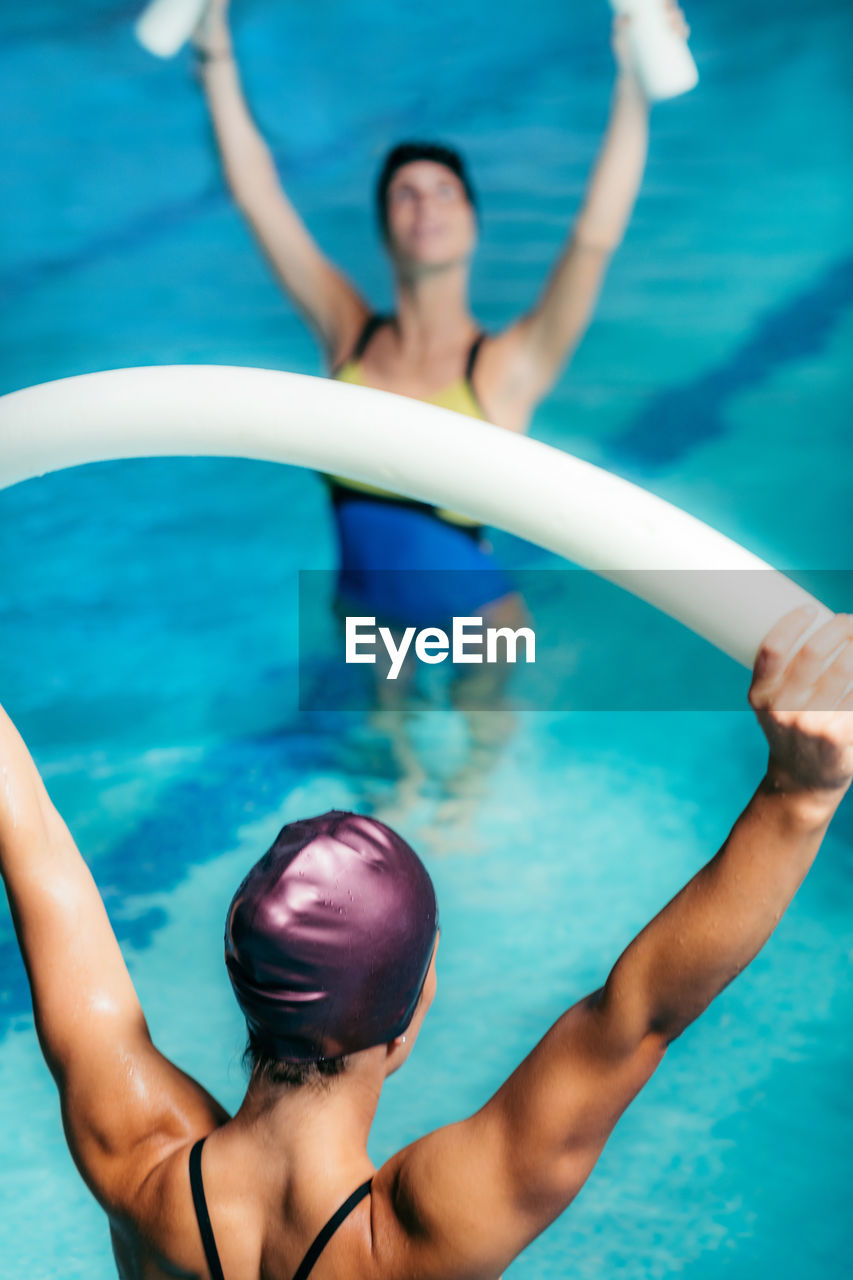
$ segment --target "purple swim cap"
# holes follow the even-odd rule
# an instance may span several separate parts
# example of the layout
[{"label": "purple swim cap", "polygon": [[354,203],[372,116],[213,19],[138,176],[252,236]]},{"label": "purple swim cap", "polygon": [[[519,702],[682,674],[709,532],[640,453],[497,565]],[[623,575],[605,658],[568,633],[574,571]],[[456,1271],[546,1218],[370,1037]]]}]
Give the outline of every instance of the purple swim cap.
[{"label": "purple swim cap", "polygon": [[233,898],[226,920],[225,959],[234,991],[253,1037],[278,1061],[299,1061],[336,1057],[387,1042],[403,1032],[411,1020],[427,974],[437,932],[437,903],[432,882],[420,859],[401,837],[377,820],[344,811],[335,811],[284,826],[268,853],[253,867]]}]

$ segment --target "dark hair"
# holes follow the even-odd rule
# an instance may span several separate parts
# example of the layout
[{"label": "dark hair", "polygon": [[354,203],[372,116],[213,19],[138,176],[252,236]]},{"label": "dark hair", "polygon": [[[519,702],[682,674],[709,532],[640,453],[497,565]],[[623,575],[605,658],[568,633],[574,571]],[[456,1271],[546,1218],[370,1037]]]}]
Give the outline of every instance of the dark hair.
[{"label": "dark hair", "polygon": [[320,1084],[343,1073],[346,1069],[348,1060],[346,1056],[300,1061],[286,1061],[274,1059],[249,1032],[248,1042],[243,1055],[243,1062],[250,1070],[251,1076],[250,1083],[259,1083],[299,1087],[309,1084]]},{"label": "dark hair", "polygon": [[390,184],[396,172],[405,165],[421,160],[430,161],[441,165],[450,170],[460,180],[471,207],[477,212],[477,198],[462,156],[455,150],[441,144],[418,141],[406,141],[396,145],[387,153],[376,183],[376,202],[379,225],[384,239],[388,239],[387,197]]}]

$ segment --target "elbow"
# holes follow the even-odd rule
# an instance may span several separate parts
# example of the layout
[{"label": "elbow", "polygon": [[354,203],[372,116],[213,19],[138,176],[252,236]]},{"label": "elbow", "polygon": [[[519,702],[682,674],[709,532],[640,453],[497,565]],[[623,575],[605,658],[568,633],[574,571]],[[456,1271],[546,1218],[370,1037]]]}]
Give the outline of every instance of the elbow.
[{"label": "elbow", "polygon": [[573,245],[587,255],[597,255],[602,261],[604,267],[612,255],[620,246],[624,237],[625,229],[622,225],[616,226],[603,221],[585,217],[581,215],[574,229],[573,236]]},{"label": "elbow", "polygon": [[277,178],[260,163],[246,163],[244,158],[239,164],[225,162],[224,171],[226,183],[234,201],[240,211],[250,218],[269,209],[280,194]]},{"label": "elbow", "polygon": [[689,1022],[682,1020],[668,1019],[651,1022],[647,1035],[650,1041],[659,1043],[662,1056],[667,1048],[679,1038],[687,1028]]},{"label": "elbow", "polygon": [[684,1007],[656,1011],[650,1020],[649,1029],[651,1035],[657,1037],[667,1047],[680,1037],[687,1029],[707,1008],[711,1002],[710,998],[693,1001]]},{"label": "elbow", "polygon": [[269,225],[271,212],[271,201],[269,192],[250,181],[246,183],[229,183],[229,187],[235,206],[242,217],[260,235],[265,227]]},{"label": "elbow", "polygon": [[244,216],[251,218],[257,211],[262,201],[256,185],[251,179],[247,180],[246,176],[226,170],[226,178],[228,189],[237,208]]},{"label": "elbow", "polygon": [[663,1020],[658,1021],[638,1002],[627,1000],[606,985],[587,999],[587,1007],[596,1019],[602,1055],[611,1060],[628,1061],[641,1061],[650,1074],[663,1058],[670,1043],[680,1032],[671,1024]]}]

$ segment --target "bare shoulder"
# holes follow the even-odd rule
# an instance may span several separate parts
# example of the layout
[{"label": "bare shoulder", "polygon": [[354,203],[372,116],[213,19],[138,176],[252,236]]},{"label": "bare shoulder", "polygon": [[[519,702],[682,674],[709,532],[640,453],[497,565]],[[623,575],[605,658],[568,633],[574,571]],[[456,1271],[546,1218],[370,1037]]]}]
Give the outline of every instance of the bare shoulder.
[{"label": "bare shoulder", "polygon": [[366,324],[372,313],[367,303],[354,289],[342,289],[338,297],[337,304],[331,308],[335,317],[335,322],[324,345],[328,370],[331,375],[351,358]]},{"label": "bare shoulder", "polygon": [[505,383],[525,357],[525,333],[522,322],[518,320],[499,331],[486,334],[480,347],[476,366],[477,374],[486,385],[498,387]]},{"label": "bare shoulder", "polygon": [[168,1184],[194,1142],[226,1123],[230,1116],[201,1084],[163,1056],[150,1041],[132,1047],[117,1047],[114,1058],[106,1051],[100,1055],[84,1080],[72,1081],[63,1096],[63,1116],[69,1148],[87,1185],[110,1217],[154,1227],[157,1215],[151,1207],[161,1203],[162,1188]]},{"label": "bare shoulder", "polygon": [[548,388],[541,378],[521,321],[517,321],[495,334],[488,334],[484,339],[479,352],[473,378],[474,387],[490,421],[498,426],[518,432],[525,432],[528,428],[533,411]]},{"label": "bare shoulder", "polygon": [[[209,1138],[215,1129],[179,1138],[167,1131],[153,1134],[140,1148],[132,1171],[128,1172],[126,1185],[119,1190],[108,1210],[117,1262],[124,1260],[127,1273],[135,1276],[141,1267],[157,1267],[151,1275],[204,1275],[204,1248],[194,1205],[190,1173],[190,1155],[199,1138]],[[223,1195],[218,1185],[210,1198],[216,1225],[216,1240],[234,1238],[238,1245],[242,1264],[248,1256],[257,1259],[261,1234],[255,1223],[257,1206],[245,1203],[243,1195]],[[210,1197],[209,1176],[205,1169],[205,1193]]]},{"label": "bare shoulder", "polygon": [[568,1207],[589,1176],[616,1121],[662,1059],[662,1048],[657,1038],[621,1034],[625,1019],[613,1019],[594,993],[567,1011],[479,1111],[465,1120],[434,1131],[395,1155],[376,1175],[377,1211],[387,1214],[387,1236],[418,1261],[418,1271],[405,1269],[407,1274],[446,1280],[494,1280],[533,1240]]},{"label": "bare shoulder", "polygon": [[485,1110],[469,1119],[441,1128],[398,1152],[378,1171],[373,1184],[373,1222],[374,1250],[381,1277],[404,1274],[417,1280],[496,1280],[528,1240],[537,1234],[532,1222],[520,1232],[517,1214],[504,1212],[514,1192],[501,1172],[505,1167],[505,1132]]}]

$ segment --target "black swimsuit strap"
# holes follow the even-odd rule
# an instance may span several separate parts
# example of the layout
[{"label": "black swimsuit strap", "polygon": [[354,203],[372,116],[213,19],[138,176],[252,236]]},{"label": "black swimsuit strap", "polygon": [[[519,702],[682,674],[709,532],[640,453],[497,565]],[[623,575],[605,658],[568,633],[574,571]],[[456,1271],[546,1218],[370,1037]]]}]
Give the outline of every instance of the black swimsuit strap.
[{"label": "black swimsuit strap", "polygon": [[333,1215],[319,1233],[308,1250],[300,1266],[292,1280],[306,1280],[317,1260],[328,1242],[343,1222],[360,1202],[371,1192],[372,1177],[355,1190]]},{"label": "black swimsuit strap", "polygon": [[[201,1155],[205,1138],[196,1141],[191,1151],[189,1161],[190,1182],[194,1206],[211,1280],[225,1280],[215,1241],[204,1192],[201,1169]],[[355,1208],[371,1191],[372,1177],[355,1190],[332,1216],[311,1244],[292,1280],[305,1280],[328,1242],[343,1222]]]},{"label": "black swimsuit strap", "polygon": [[360,333],[352,353],[350,360],[355,361],[361,359],[374,334],[389,321],[388,317],[374,312],[367,319]]},{"label": "black swimsuit strap", "polygon": [[205,1139],[203,1138],[196,1142],[191,1151],[189,1165],[192,1196],[207,1263],[212,1280],[225,1280],[220,1262],[204,1193],[201,1170],[201,1153]]},{"label": "black swimsuit strap", "polygon": [[366,320],[359,334],[352,351],[330,370],[330,376],[335,379],[345,366],[361,359],[372,338],[379,328],[388,322],[388,318],[377,313],[372,313]]},{"label": "black swimsuit strap", "polygon": [[[364,355],[368,346],[376,332],[385,325],[393,322],[393,318],[379,313],[369,315],[363,326],[352,352],[346,363],[360,360]],[[470,386],[472,379],[475,365],[483,343],[487,335],[485,331],[481,331],[476,337],[470,346],[467,357],[464,375],[465,380]]]},{"label": "black swimsuit strap", "polygon": [[475,365],[483,343],[487,335],[485,331],[481,331],[474,340],[469,350],[465,371],[465,379],[470,386],[473,375]]}]

